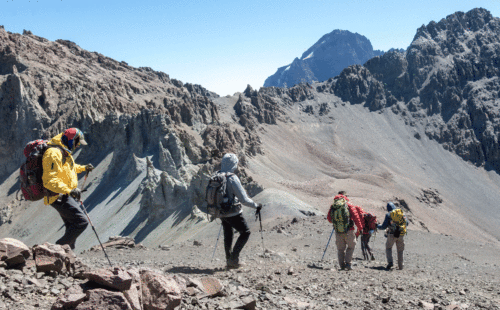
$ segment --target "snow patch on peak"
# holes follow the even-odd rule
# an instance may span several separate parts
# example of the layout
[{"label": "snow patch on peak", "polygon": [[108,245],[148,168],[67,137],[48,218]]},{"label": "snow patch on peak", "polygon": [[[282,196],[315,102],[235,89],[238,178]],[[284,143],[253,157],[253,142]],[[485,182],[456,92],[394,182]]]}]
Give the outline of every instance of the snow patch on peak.
[{"label": "snow patch on peak", "polygon": [[308,59],[312,57],[313,57],[314,52],[311,52],[308,56],[303,59],[303,60]]}]

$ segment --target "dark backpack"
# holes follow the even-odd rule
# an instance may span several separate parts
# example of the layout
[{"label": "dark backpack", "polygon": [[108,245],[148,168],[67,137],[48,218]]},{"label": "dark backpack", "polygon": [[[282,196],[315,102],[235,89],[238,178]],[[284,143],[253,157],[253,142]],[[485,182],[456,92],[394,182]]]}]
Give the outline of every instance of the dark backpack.
[{"label": "dark backpack", "polygon": [[42,199],[45,197],[60,195],[47,189],[43,185],[42,177],[43,175],[43,167],[42,162],[43,156],[46,150],[52,147],[55,147],[61,150],[63,158],[63,163],[64,165],[67,154],[60,146],[49,146],[45,140],[37,139],[39,140],[32,141],[27,144],[24,149],[24,154],[26,157],[26,161],[20,166],[20,176],[21,190],[25,199],[31,201],[37,201]]},{"label": "dark backpack", "polygon": [[371,230],[376,230],[377,226],[377,220],[376,216],[368,212],[367,212],[363,214],[364,221],[365,233],[367,233]]},{"label": "dark backpack", "polygon": [[232,202],[227,195],[227,178],[234,174],[232,173],[216,172],[209,180],[206,190],[207,212],[209,214],[214,218],[218,218],[230,209]]}]

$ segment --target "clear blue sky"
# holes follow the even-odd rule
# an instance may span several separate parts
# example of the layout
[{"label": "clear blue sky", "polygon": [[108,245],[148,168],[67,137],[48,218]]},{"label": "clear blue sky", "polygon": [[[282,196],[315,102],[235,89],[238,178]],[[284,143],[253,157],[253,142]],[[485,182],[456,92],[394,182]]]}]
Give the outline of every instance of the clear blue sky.
[{"label": "clear blue sky", "polygon": [[500,17],[500,0],[423,0],[419,1],[367,0],[334,1],[330,0],[248,0],[244,1],[232,0],[165,1],[148,0],[138,1],[120,0],[83,1],[67,0],[0,0],[0,23],[8,31],[20,33],[25,29],[52,41],[59,39],[71,40],[86,50],[95,51],[135,67],[146,66],[167,73],[170,77],[186,82],[198,84],[222,96],[244,90],[247,84],[257,89],[261,87],[267,77],[275,73],[277,68],[290,63],[324,35],[338,28],[365,35],[376,49],[405,48],[411,43],[418,27],[433,20],[437,21],[457,11],[466,12],[476,7],[488,9],[495,17]]}]

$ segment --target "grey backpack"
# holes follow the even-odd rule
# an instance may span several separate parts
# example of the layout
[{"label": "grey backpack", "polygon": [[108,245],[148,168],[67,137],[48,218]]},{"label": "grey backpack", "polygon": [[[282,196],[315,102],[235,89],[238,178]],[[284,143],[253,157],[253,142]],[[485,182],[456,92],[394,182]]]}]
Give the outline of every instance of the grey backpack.
[{"label": "grey backpack", "polygon": [[232,173],[216,172],[209,180],[206,190],[207,212],[209,214],[214,218],[218,218],[219,217],[230,209],[232,202],[227,195],[227,178],[234,174]]}]

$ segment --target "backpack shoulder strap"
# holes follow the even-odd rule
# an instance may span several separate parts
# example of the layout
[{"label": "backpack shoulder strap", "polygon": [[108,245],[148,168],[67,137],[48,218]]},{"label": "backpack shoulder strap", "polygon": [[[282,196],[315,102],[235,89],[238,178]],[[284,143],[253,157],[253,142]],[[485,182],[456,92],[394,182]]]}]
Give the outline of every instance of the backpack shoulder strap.
[{"label": "backpack shoulder strap", "polygon": [[62,163],[64,166],[67,157],[68,155],[65,149],[60,146],[56,145],[49,145],[46,147],[51,148],[56,148],[60,150],[62,154]]}]

